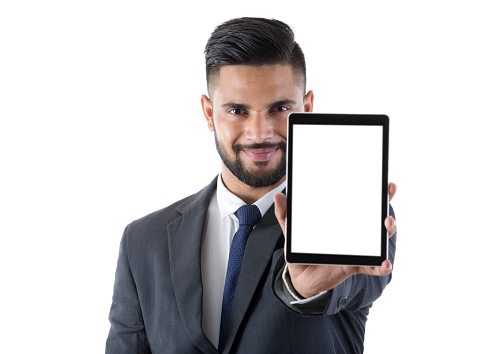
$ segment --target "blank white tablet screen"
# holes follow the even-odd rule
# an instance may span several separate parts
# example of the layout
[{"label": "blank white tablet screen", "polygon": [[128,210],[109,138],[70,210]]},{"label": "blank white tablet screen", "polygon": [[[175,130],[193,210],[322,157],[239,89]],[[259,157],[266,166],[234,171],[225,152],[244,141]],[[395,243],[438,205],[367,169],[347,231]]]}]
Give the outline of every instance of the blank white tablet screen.
[{"label": "blank white tablet screen", "polygon": [[292,218],[291,228],[292,239],[291,248],[294,253],[334,254],[347,255],[380,256],[381,242],[382,158],[383,126],[319,125],[293,124],[292,195]]}]

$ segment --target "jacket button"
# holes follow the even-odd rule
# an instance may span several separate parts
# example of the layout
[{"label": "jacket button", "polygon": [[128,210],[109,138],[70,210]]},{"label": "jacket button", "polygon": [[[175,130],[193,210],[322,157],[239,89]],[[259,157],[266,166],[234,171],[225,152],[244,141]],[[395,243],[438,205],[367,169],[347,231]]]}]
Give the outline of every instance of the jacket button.
[{"label": "jacket button", "polygon": [[341,308],[345,306],[347,302],[348,299],[345,295],[344,297],[340,297],[338,301],[338,308]]}]

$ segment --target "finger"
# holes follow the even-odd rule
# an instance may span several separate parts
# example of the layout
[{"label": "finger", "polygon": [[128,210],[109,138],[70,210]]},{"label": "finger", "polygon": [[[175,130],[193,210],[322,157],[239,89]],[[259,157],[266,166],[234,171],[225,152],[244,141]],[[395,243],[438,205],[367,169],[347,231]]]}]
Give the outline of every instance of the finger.
[{"label": "finger", "polygon": [[391,216],[388,216],[385,220],[385,226],[388,232],[388,237],[390,237],[394,235],[396,233],[397,229],[396,223],[395,219]]},{"label": "finger", "polygon": [[389,200],[390,202],[393,198],[396,192],[397,188],[396,184],[392,183],[389,183],[388,191],[389,193]]},{"label": "finger", "polygon": [[391,273],[392,269],[392,265],[390,260],[385,260],[380,267],[359,267],[358,272],[358,273],[367,275],[378,276],[385,276]]},{"label": "finger", "polygon": [[275,210],[275,214],[278,221],[280,225],[285,237],[285,221],[287,209],[287,200],[286,196],[282,193],[276,193],[274,196]]}]

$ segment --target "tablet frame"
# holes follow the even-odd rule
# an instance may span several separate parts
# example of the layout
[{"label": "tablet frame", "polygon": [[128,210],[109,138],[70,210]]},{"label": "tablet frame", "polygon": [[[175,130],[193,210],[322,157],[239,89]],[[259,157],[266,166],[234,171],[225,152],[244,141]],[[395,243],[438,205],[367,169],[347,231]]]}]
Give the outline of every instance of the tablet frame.
[{"label": "tablet frame", "polygon": [[[288,115],[287,136],[287,207],[286,230],[285,259],[288,263],[307,264],[345,265],[360,266],[381,266],[382,262],[388,259],[388,232],[384,224],[385,219],[389,213],[388,172],[389,138],[389,117],[385,115],[351,114],[296,113],[292,113]],[[313,253],[297,253],[291,251],[292,239],[291,229],[292,221],[292,196],[293,192],[292,188],[293,140],[293,129],[295,124],[316,125],[346,125],[357,126],[370,125],[383,127],[382,156],[382,176],[381,217],[381,245],[380,256],[352,255],[348,255]]]}]

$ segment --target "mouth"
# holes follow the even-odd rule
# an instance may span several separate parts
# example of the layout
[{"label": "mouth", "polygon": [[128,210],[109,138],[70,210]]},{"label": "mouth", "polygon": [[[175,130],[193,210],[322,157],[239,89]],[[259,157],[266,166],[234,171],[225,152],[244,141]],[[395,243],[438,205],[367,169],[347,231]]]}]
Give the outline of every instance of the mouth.
[{"label": "mouth", "polygon": [[269,160],[278,152],[279,148],[264,148],[262,149],[243,149],[242,151],[251,159],[255,161],[265,161]]}]

